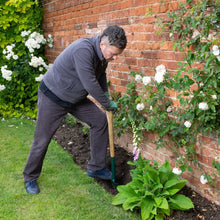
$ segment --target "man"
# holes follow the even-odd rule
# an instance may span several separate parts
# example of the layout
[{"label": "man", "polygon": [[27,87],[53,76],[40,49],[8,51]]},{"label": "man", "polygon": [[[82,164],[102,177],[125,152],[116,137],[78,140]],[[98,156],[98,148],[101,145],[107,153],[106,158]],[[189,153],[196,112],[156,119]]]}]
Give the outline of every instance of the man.
[{"label": "man", "polygon": [[105,113],[86,97],[89,93],[106,111],[115,111],[117,108],[117,104],[109,99],[106,76],[105,71],[109,62],[116,59],[118,55],[122,53],[126,46],[127,42],[126,36],[124,30],[116,25],[107,27],[103,32],[102,35],[89,38],[83,38],[74,42],[65,49],[56,59],[53,65],[46,73],[40,85],[38,93],[38,108],[37,123],[33,141],[29,154],[27,162],[23,172],[26,191],[31,194],[36,194],[40,192],[39,188],[36,181],[40,175],[42,168],[45,155],[49,144],[60,123],[66,114],[69,113],[90,126],[90,158],[87,169],[87,176],[92,177],[110,180],[112,175],[110,171],[105,166],[105,161],[108,142],[108,125]]}]

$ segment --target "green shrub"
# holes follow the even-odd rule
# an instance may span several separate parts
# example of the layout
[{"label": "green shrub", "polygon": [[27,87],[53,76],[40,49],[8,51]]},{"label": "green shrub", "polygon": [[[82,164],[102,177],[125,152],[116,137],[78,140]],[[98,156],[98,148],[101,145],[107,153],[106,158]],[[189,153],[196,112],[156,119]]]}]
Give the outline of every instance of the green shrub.
[{"label": "green shrub", "polygon": [[186,180],[184,179],[178,179],[181,175],[181,171],[176,168],[172,170],[170,165],[167,160],[162,166],[158,166],[158,164],[155,160],[152,167],[149,160],[144,160],[139,157],[139,159],[129,163],[136,166],[134,170],[131,170],[132,181],[126,185],[118,186],[117,188],[119,192],[113,199],[112,203],[115,205],[122,205],[124,210],[131,210],[131,211],[139,209],[141,210],[141,218],[144,220],[149,220],[154,218],[158,220],[164,219],[166,215],[170,216],[170,210],[173,209],[186,210],[194,208],[192,201],[187,197],[181,194],[176,194],[185,186]]},{"label": "green shrub", "polygon": [[[28,115],[31,117],[36,117],[36,109],[37,93],[39,82],[42,78],[48,67],[47,62],[43,55],[44,53],[44,46],[48,40],[51,46],[52,38],[45,39],[43,35],[41,24],[43,16],[43,12],[42,8],[37,1],[28,0],[16,1],[9,0],[9,1],[4,0],[0,2],[0,9],[2,13],[0,20],[0,26],[1,30],[0,35],[0,58],[1,62],[0,81],[0,116],[12,116],[23,114]],[[8,105],[8,109],[4,107]]]}]

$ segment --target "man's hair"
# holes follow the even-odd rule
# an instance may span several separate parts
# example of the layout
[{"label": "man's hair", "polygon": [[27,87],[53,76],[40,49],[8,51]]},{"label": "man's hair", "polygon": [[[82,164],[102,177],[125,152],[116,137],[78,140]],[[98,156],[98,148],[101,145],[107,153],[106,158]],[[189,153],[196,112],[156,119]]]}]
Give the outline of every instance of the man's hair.
[{"label": "man's hair", "polygon": [[110,46],[111,45],[117,47],[119,49],[125,49],[125,48],[127,44],[127,40],[124,29],[116,25],[111,25],[113,26],[108,26],[103,32],[101,36],[101,40],[105,41],[107,40]]}]

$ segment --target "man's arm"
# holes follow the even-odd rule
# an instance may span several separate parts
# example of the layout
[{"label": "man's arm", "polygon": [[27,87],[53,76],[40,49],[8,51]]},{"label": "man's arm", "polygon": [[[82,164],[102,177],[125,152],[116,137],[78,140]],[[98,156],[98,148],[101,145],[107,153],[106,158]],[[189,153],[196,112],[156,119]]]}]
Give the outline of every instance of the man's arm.
[{"label": "man's arm", "polygon": [[[78,50],[73,54],[73,58],[75,63],[76,71],[81,82],[85,90],[103,106],[107,108],[110,104],[110,100],[105,96],[103,88],[101,87],[99,82],[96,78],[95,71],[93,64],[93,56],[92,52],[88,49],[84,48],[82,48]],[[106,83],[106,88],[107,86],[107,81]]]}]

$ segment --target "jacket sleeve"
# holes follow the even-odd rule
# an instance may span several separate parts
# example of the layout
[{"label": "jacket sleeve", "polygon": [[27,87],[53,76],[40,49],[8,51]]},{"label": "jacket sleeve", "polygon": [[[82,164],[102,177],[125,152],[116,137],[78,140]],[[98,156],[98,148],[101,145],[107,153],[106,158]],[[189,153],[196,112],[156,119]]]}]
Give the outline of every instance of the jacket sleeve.
[{"label": "jacket sleeve", "polygon": [[108,92],[108,87],[107,82],[106,73],[103,73],[100,77],[98,81],[104,92]]},{"label": "jacket sleeve", "polygon": [[[110,103],[110,101],[105,95],[103,89],[100,85],[99,81],[96,78],[95,70],[93,62],[93,56],[92,52],[88,49],[84,48],[79,48],[73,55],[73,61],[75,64],[76,71],[81,82],[81,83],[86,91],[96,100],[104,107],[108,107]],[[107,86],[107,82],[106,82],[106,86]],[[106,80],[106,78],[105,77],[105,82]]]}]

